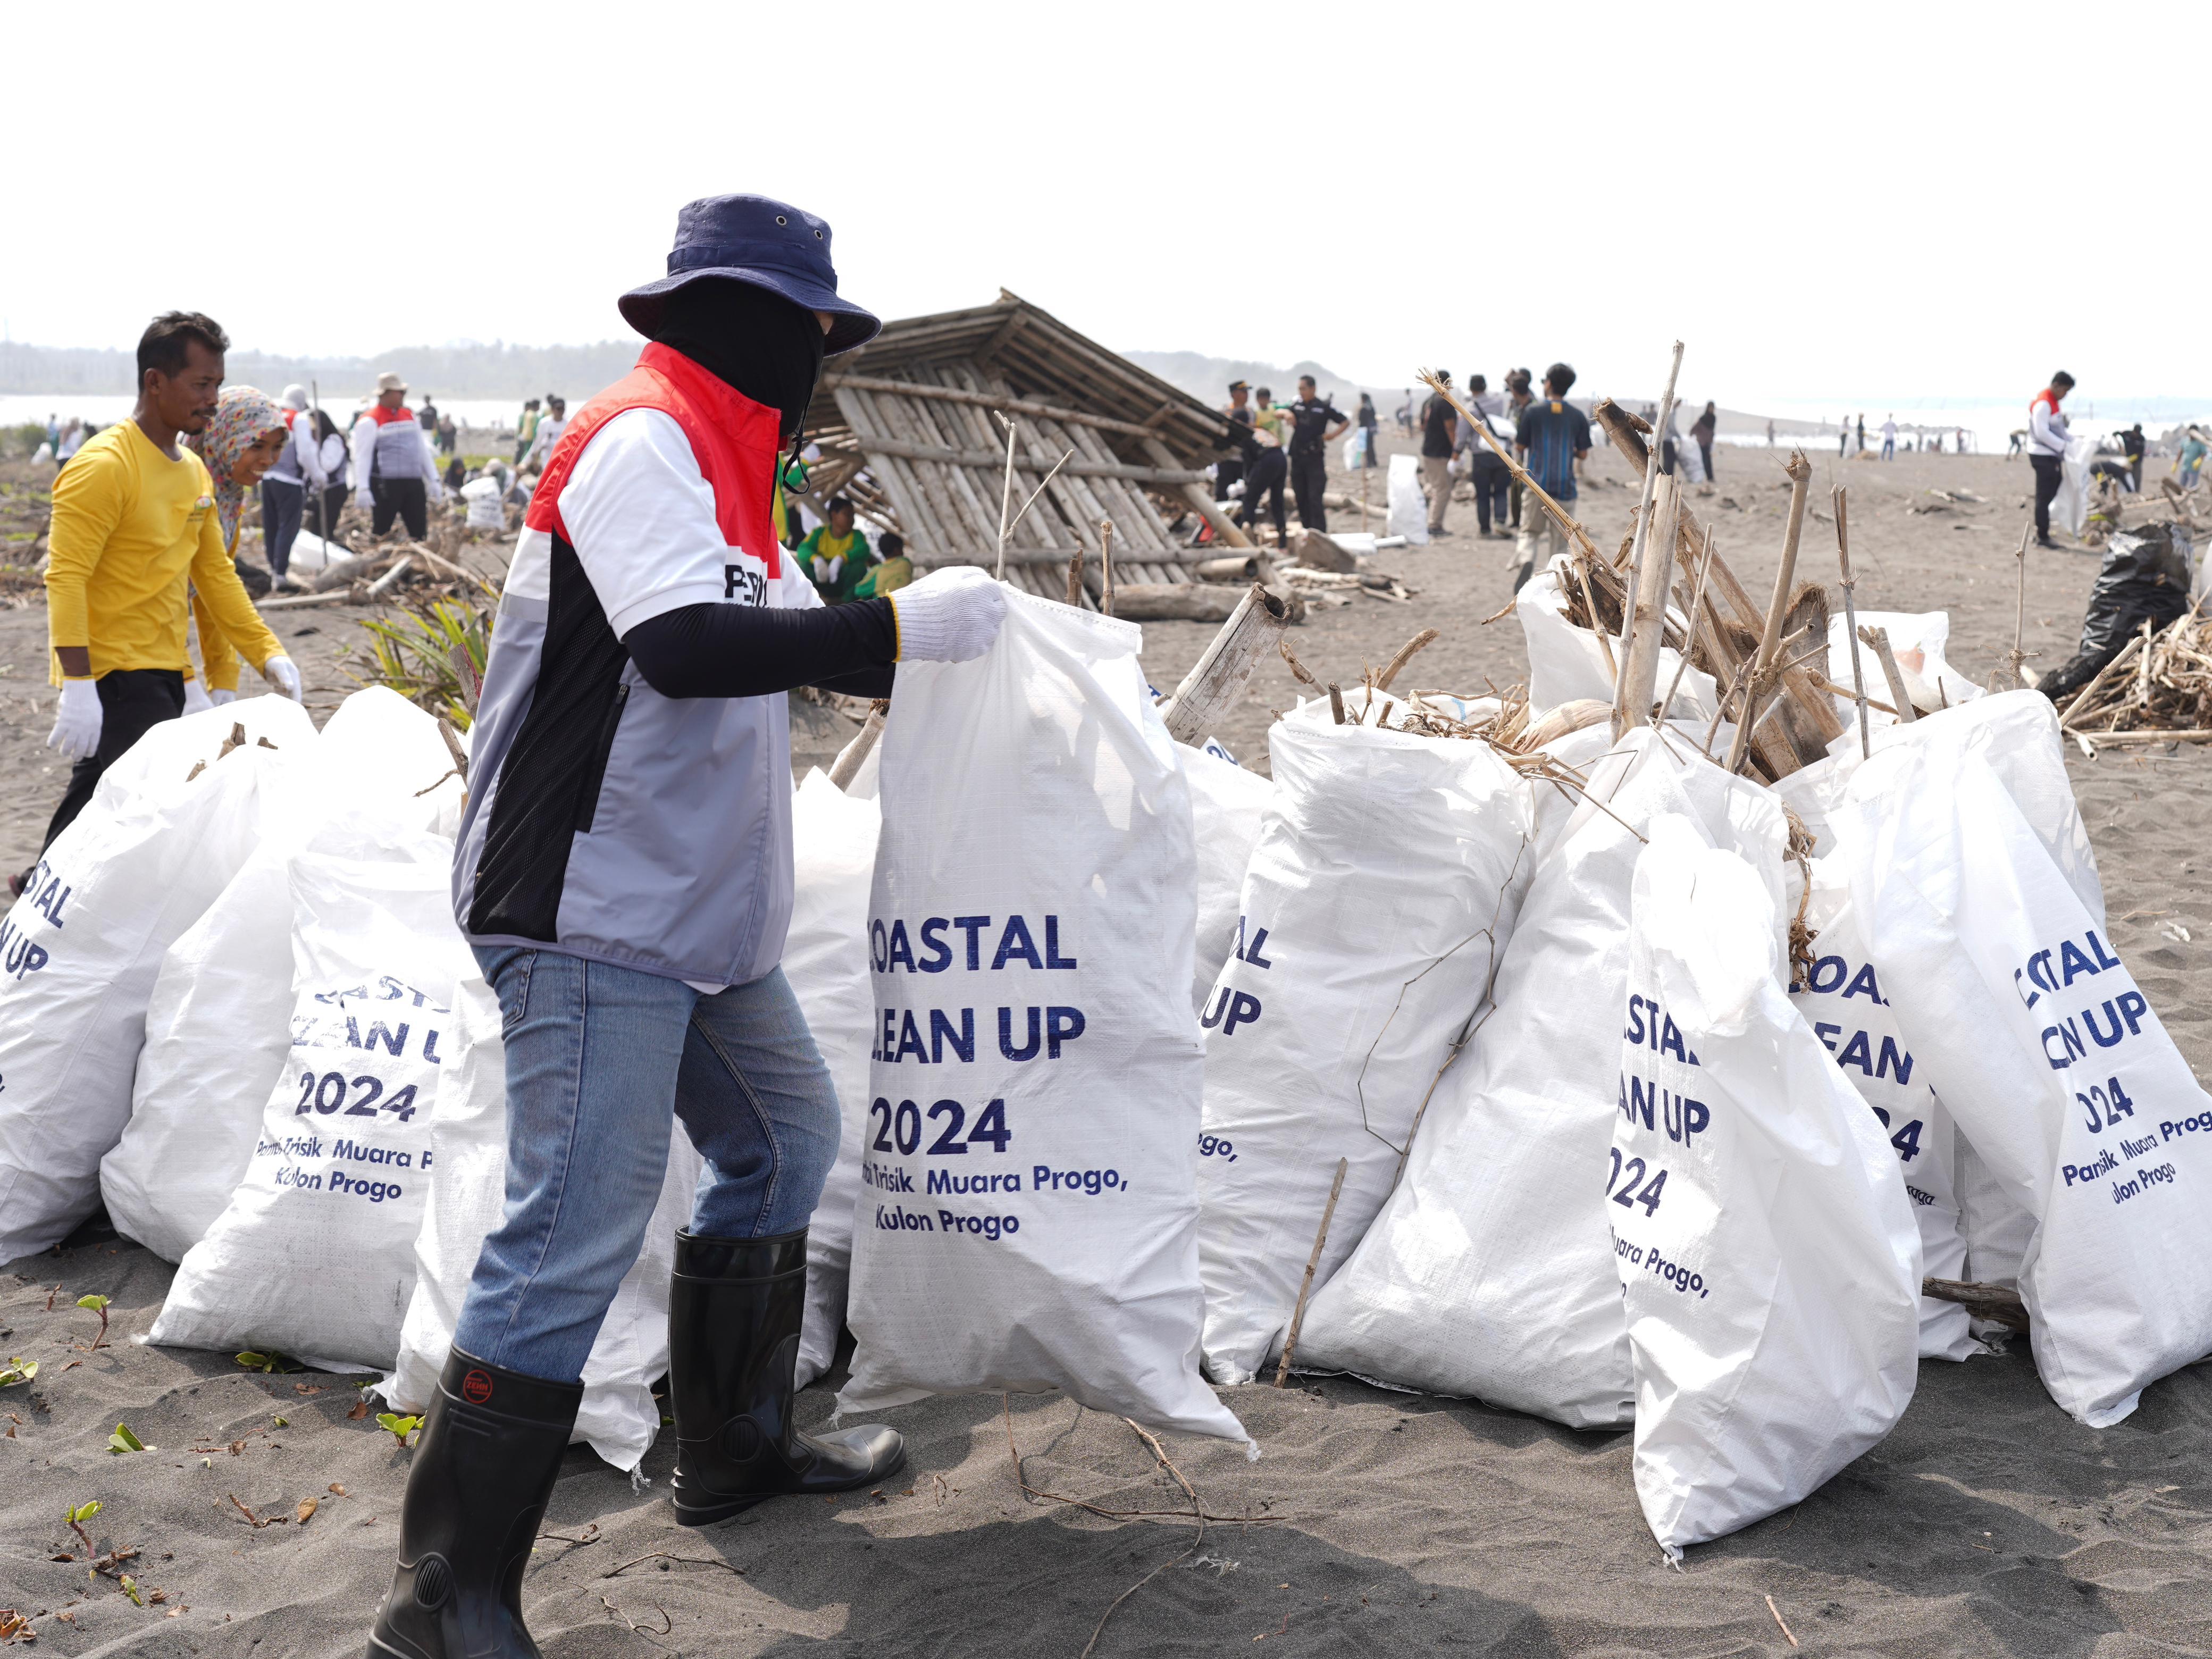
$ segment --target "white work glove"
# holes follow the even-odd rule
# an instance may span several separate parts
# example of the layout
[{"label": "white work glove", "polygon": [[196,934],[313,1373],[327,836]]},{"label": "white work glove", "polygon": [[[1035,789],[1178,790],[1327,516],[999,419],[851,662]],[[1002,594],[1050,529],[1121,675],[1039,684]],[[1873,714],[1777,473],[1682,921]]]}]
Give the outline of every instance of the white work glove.
[{"label": "white work glove", "polygon": [[995,641],[1006,614],[1006,600],[1001,587],[978,568],[956,566],[889,595],[896,618],[897,661],[964,662],[982,656]]},{"label": "white work glove", "polygon": [[817,583],[823,586],[834,585],[842,573],[844,562],[842,555],[815,561],[815,566],[818,574],[817,578]]},{"label": "white work glove", "polygon": [[185,682],[183,714],[187,716],[197,714],[215,706],[201,682],[196,678]]},{"label": "white work glove", "polygon": [[57,748],[64,758],[73,762],[91,758],[97,750],[103,724],[103,710],[95,680],[88,678],[65,679],[61,689],[57,720],[46,741],[48,746]]},{"label": "white work glove", "polygon": [[373,511],[374,502],[373,492],[367,485],[356,489],[354,498],[355,505],[366,514]]},{"label": "white work glove", "polygon": [[212,707],[221,707],[230,703],[234,701],[237,694],[234,689],[213,689],[208,694],[209,705]]},{"label": "white work glove", "polygon": [[260,672],[276,692],[296,702],[302,702],[302,683],[299,671],[291,659],[280,653],[272,655],[261,665]]}]

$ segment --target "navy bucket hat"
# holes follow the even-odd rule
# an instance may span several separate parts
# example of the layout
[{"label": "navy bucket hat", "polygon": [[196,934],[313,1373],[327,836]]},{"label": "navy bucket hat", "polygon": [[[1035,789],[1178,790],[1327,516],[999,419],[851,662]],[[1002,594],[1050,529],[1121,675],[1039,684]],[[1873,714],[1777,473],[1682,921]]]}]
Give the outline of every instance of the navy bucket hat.
[{"label": "navy bucket hat", "polygon": [[830,253],[831,230],[825,221],[795,207],[765,197],[732,194],[694,200],[680,210],[665,276],[632,289],[617,301],[623,318],[642,334],[652,336],[665,295],[692,281],[707,276],[731,279],[763,289],[809,310],[830,314],[833,319],[825,341],[825,356],[836,356],[865,344],[878,332],[882,324],[875,315],[839,296]]}]

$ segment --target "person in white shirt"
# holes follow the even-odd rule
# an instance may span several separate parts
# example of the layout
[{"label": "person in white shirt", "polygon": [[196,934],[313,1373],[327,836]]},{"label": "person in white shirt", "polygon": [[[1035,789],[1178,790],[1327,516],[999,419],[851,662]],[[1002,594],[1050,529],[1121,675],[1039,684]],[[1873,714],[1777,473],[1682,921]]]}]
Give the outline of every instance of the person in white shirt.
[{"label": "person in white shirt", "polygon": [[260,483],[264,548],[267,564],[278,587],[290,586],[288,571],[293,545],[301,527],[307,492],[321,486],[319,450],[307,388],[296,383],[285,387],[278,408],[288,429],[288,440],[276,461]]},{"label": "person in white shirt", "polygon": [[1881,428],[1882,442],[1881,459],[1884,460],[1894,459],[1898,428],[1893,415],[1886,416]]},{"label": "person in white shirt", "polygon": [[538,422],[533,441],[520,464],[519,471],[540,473],[566,428],[565,401],[558,397],[550,397],[546,403],[546,412]]},{"label": "person in white shirt", "polygon": [[405,407],[406,382],[398,374],[388,371],[379,374],[377,400],[357,418],[353,431],[353,472],[356,503],[371,514],[374,535],[387,534],[397,514],[416,541],[428,537],[428,503],[442,499],[443,489],[434,451],[413,411]]},{"label": "person in white shirt", "polygon": [[508,486],[507,470],[503,464],[495,459],[459,491],[467,506],[466,525],[469,529],[503,532],[506,527],[504,500]]},{"label": "person in white shirt", "polygon": [[2063,483],[2063,463],[2070,434],[2060,404],[2075,383],[2071,374],[2062,369],[2053,375],[2046,389],[2038,394],[2030,404],[2029,457],[2036,478],[2034,516],[2038,545],[2048,548],[2056,545],[2050,536],[2050,507]]}]

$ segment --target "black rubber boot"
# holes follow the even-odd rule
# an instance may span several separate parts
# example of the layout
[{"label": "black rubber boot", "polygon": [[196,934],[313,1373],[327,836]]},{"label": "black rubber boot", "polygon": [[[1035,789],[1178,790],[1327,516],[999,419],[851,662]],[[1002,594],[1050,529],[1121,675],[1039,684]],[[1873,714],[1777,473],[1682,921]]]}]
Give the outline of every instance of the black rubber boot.
[{"label": "black rubber boot", "polygon": [[679,1449],[671,1487],[678,1520],[689,1527],[712,1524],[777,1495],[830,1493],[869,1486],[897,1471],[906,1457],[902,1437],[884,1425],[863,1425],[817,1437],[800,1434],[793,1421],[795,1370],[805,1307],[807,1233],[804,1230],[779,1237],[737,1242],[678,1233],[672,1289],[669,1395]]},{"label": "black rubber boot", "polygon": [[577,1413],[583,1386],[532,1378],[478,1361],[456,1347],[450,1353],[414,1454],[403,1501],[399,1565],[370,1638],[367,1659],[538,1659],[539,1650],[525,1626],[520,1596],[523,1574]]}]

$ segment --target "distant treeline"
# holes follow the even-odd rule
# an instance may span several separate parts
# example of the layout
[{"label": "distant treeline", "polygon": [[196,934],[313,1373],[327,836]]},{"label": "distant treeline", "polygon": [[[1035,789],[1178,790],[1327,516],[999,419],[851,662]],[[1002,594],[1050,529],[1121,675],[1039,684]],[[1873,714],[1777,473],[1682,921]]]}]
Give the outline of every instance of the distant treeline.
[{"label": "distant treeline", "polygon": [[[587,345],[532,347],[502,343],[403,347],[371,357],[290,357],[235,349],[227,361],[228,380],[276,391],[289,382],[317,382],[325,393],[354,394],[369,391],[378,372],[396,369],[415,388],[450,398],[523,398],[556,391],[574,402],[623,376],[636,362],[638,341],[607,341]],[[134,358],[130,351],[46,347],[11,343],[0,345],[0,393],[131,393],[135,390]]]}]

